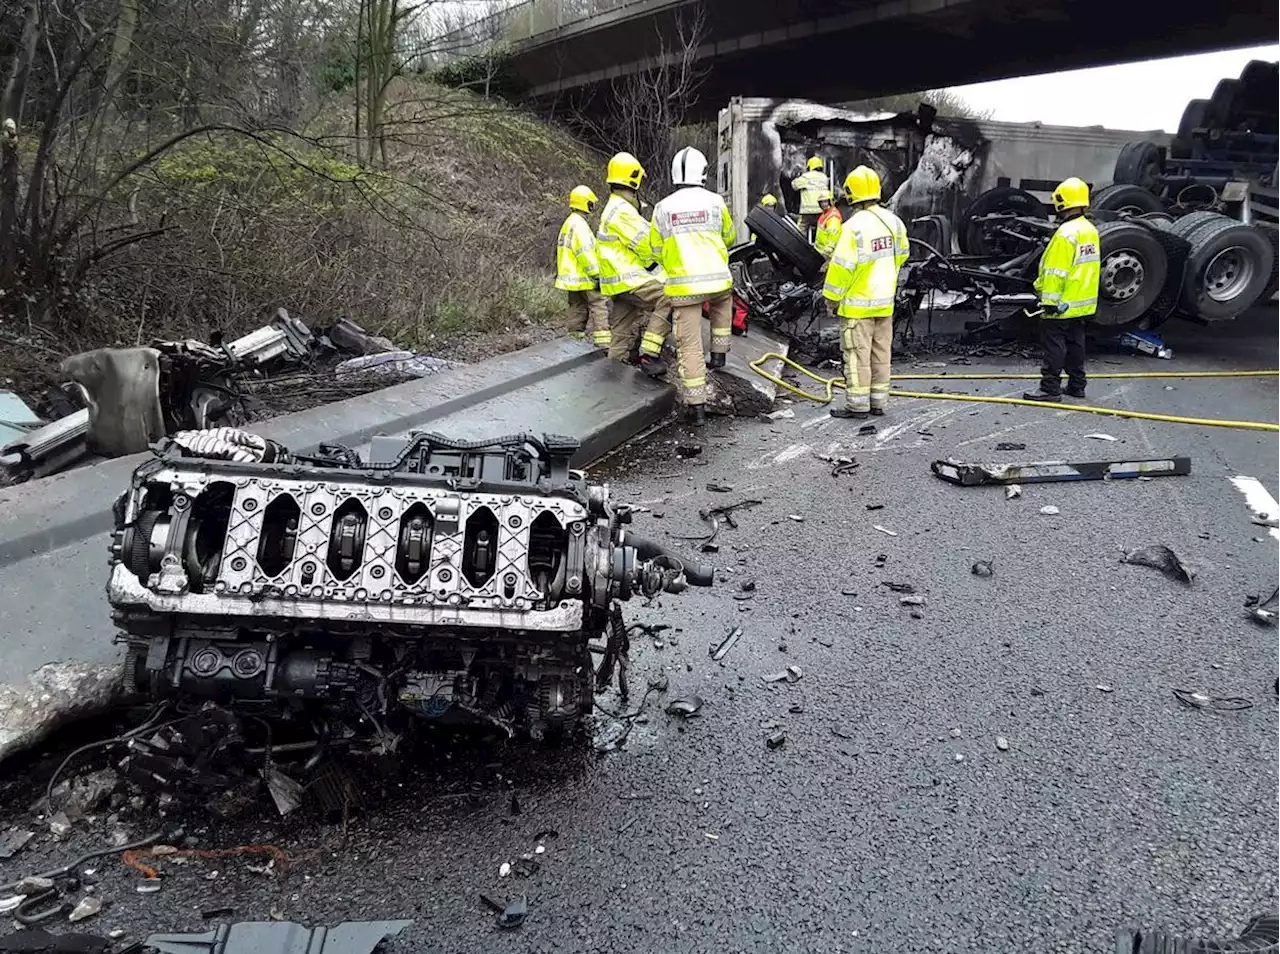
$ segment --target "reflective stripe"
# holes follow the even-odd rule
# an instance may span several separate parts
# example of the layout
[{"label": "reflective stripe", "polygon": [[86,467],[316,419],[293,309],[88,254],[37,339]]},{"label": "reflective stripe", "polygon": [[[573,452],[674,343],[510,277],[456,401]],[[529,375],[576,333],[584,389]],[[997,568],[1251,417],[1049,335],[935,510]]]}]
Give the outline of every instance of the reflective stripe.
[{"label": "reflective stripe", "polygon": [[888,383],[883,383],[879,384],[873,384],[869,387],[872,394],[885,393],[889,392],[890,386]]},{"label": "reflective stripe", "polygon": [[1046,268],[1042,270],[1044,274],[1052,275],[1065,278],[1069,275],[1069,271],[1065,269],[1053,268]]},{"label": "reflective stripe", "polygon": [[847,389],[848,393],[859,396],[869,396],[871,389],[869,386],[854,386]]},{"label": "reflective stripe", "polygon": [[851,269],[855,268],[857,263],[855,261],[839,256],[833,256],[831,260],[831,264],[847,269]]},{"label": "reflective stripe", "polygon": [[592,339],[595,344],[607,344],[611,343],[612,337],[611,329],[605,329],[592,332]]},{"label": "reflective stripe", "polygon": [[645,331],[642,336],[640,349],[643,353],[655,355],[660,353],[665,341],[665,335],[660,333]]},{"label": "reflective stripe", "polygon": [[693,378],[684,378],[682,375],[682,383],[689,388],[698,388],[705,387],[706,383],[707,383],[705,375]]},{"label": "reflective stripe", "polygon": [[711,341],[723,341],[731,339],[731,332],[726,332],[712,331],[711,336]]},{"label": "reflective stripe", "polygon": [[846,297],[842,302],[843,305],[859,308],[876,308],[888,306],[893,304],[893,298],[865,299]]},{"label": "reflective stripe", "polygon": [[1062,296],[1062,292],[1046,292],[1041,294],[1041,302],[1047,304],[1057,304],[1060,300]]},{"label": "reflective stripe", "polygon": [[1095,296],[1094,298],[1075,300],[1065,302],[1069,310],[1080,307],[1092,305],[1096,305],[1098,300]]}]

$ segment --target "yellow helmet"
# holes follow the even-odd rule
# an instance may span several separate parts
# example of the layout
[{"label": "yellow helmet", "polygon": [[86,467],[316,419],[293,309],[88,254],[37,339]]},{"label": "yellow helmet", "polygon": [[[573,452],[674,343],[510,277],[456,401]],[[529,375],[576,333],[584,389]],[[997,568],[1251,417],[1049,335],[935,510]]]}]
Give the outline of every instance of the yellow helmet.
[{"label": "yellow helmet", "polygon": [[584,213],[590,213],[599,200],[596,195],[588,186],[580,185],[571,190],[569,197],[569,208]]},{"label": "yellow helmet", "polygon": [[772,194],[765,194],[759,201],[759,205],[766,207],[776,207],[778,199]]},{"label": "yellow helmet", "polygon": [[621,152],[612,157],[608,164],[606,177],[608,184],[621,186],[638,190],[645,176],[645,171],[641,164],[631,153]]},{"label": "yellow helmet", "polygon": [[817,155],[810,157],[807,163],[807,170],[812,171],[821,171],[824,167],[824,163],[822,158]]},{"label": "yellow helmet", "polygon": [[881,185],[879,176],[874,170],[864,165],[860,165],[851,171],[844,181],[844,193],[850,204],[881,199]]},{"label": "yellow helmet", "polygon": [[818,193],[817,198],[819,202],[825,201],[831,203],[835,202],[834,201],[833,193],[829,190],[824,190]]},{"label": "yellow helmet", "polygon": [[1088,185],[1078,177],[1070,177],[1059,184],[1052,195],[1055,210],[1059,212],[1076,208],[1088,208],[1090,201]]}]

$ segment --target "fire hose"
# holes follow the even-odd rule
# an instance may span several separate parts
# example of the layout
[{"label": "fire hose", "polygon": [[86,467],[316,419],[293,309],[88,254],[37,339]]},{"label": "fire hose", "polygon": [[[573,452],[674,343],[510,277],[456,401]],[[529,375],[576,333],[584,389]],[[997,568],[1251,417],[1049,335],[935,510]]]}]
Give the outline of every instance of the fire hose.
[{"label": "fire hose", "polygon": [[[1280,432],[1280,425],[1268,422],[1242,421],[1157,414],[1132,410],[1004,397],[909,391],[893,389],[888,392],[894,397],[1015,405],[1083,412],[1123,418],[1271,432]],[[824,377],[778,352],[769,352],[750,362],[753,371],[788,392],[809,401],[822,404],[831,403],[836,389],[845,389],[843,376]],[[1119,372],[1090,375],[1091,379],[1265,377],[1280,374],[1277,370],[1194,372]],[[1039,374],[984,373],[947,375],[893,375],[891,380],[1039,380]],[[811,392],[783,380],[780,375],[766,369],[764,364],[774,358],[798,374],[822,386],[822,392]]]}]

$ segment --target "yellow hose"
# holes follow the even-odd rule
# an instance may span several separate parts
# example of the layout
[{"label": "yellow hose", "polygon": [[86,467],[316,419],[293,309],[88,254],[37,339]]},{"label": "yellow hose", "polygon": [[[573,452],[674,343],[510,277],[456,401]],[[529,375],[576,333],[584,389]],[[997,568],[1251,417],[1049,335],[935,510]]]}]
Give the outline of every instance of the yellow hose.
[{"label": "yellow hose", "polygon": [[[1118,372],[1110,373],[1089,373],[1088,379],[1198,378],[1263,377],[1280,375],[1279,370],[1253,370],[1247,371]],[[1038,380],[1041,376],[1037,373],[965,373],[961,374],[893,374],[891,380]],[[764,357],[780,356],[775,353]]]},{"label": "yellow hose", "polygon": [[[1240,421],[1185,417],[1094,406],[1035,401],[1017,398],[892,390],[888,393],[896,397],[1019,405],[1083,412],[1126,418],[1272,432],[1280,432],[1280,425],[1266,422]],[[749,363],[753,371],[790,393],[817,403],[828,403],[833,400],[835,388],[844,389],[843,377],[823,377],[781,353],[770,352]],[[762,366],[770,359],[777,359],[801,375],[824,386],[823,393],[810,392],[786,382]],[[1259,376],[1278,373],[1271,372],[1183,372],[1176,376],[1228,377],[1233,376]],[[1038,379],[1039,375],[994,375],[969,376],[969,379]],[[905,376],[894,376],[894,380],[911,379],[940,379],[954,376]],[[1172,376],[1153,372],[1152,377]],[[1097,375],[1093,377],[1110,377],[1110,375]]]}]

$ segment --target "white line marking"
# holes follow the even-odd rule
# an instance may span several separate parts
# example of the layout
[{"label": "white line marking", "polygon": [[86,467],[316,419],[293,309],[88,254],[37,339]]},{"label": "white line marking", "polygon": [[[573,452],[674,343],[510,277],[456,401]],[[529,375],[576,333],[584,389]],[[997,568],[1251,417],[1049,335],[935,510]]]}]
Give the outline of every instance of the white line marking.
[{"label": "white line marking", "polygon": [[[1280,513],[1280,506],[1258,479],[1248,476],[1235,476],[1228,479],[1243,494],[1250,509],[1256,517],[1266,521],[1276,520]],[[1280,542],[1280,529],[1273,527],[1268,530],[1272,538]]]}]

